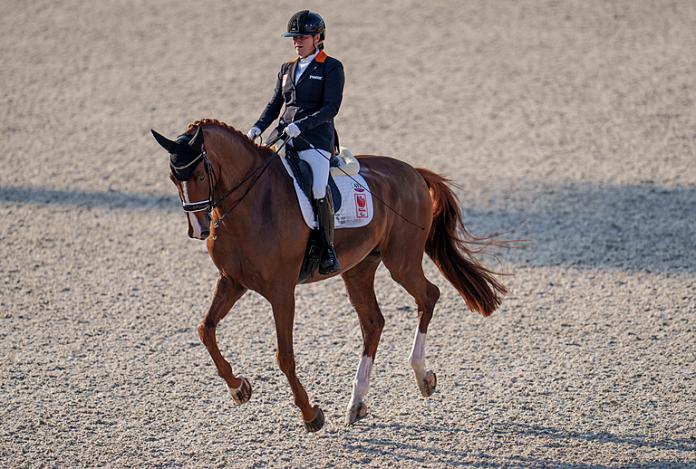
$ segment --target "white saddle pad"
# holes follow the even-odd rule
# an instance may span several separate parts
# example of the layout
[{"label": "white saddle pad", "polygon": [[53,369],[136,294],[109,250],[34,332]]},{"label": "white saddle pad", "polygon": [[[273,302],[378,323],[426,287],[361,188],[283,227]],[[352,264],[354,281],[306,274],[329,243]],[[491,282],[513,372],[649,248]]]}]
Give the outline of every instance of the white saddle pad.
[{"label": "white saddle pad", "polygon": [[[335,214],[335,229],[362,227],[370,223],[374,214],[372,195],[368,192],[369,187],[362,175],[356,174],[349,177],[344,175],[338,176],[333,172],[334,180],[342,196],[342,206]],[[310,229],[315,229],[317,225],[310,201],[300,187],[284,157],[280,157],[289,175],[292,179],[300,208],[305,222]]]}]

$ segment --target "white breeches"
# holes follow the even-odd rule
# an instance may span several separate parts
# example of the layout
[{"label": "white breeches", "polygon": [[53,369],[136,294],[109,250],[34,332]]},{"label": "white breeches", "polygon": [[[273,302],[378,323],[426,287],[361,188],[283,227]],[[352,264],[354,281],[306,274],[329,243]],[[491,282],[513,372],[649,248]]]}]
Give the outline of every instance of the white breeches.
[{"label": "white breeches", "polygon": [[304,150],[298,151],[299,158],[307,162],[310,166],[312,170],[313,178],[312,192],[315,199],[325,198],[330,168],[329,158],[332,157],[330,153],[324,150],[318,149],[308,149]]}]

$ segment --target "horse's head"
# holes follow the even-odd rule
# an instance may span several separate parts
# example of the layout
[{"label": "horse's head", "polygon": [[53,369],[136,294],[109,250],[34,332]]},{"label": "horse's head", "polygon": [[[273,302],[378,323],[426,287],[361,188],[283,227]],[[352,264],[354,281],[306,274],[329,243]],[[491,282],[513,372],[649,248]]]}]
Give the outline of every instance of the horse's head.
[{"label": "horse's head", "polygon": [[153,130],[151,132],[157,141],[170,155],[170,178],[177,187],[184,211],[187,213],[189,237],[203,240],[207,238],[210,232],[210,212],[212,208],[213,188],[212,171],[203,144],[203,131],[199,126],[194,134],[183,134],[174,141],[170,140]]}]

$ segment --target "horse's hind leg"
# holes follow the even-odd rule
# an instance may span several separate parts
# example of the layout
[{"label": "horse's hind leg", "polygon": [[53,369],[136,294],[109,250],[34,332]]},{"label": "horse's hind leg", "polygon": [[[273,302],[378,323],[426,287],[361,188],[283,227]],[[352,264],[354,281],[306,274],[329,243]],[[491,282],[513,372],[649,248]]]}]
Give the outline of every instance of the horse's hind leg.
[{"label": "horse's hind leg", "polygon": [[383,262],[390,272],[393,279],[401,285],[415,298],[419,315],[419,323],[416,330],[409,361],[414,372],[417,384],[421,393],[424,397],[429,397],[435,390],[437,381],[435,373],[426,368],[425,351],[425,342],[428,325],[431,320],[435,305],[440,295],[439,288],[427,280],[422,269],[422,250],[403,244],[398,252],[387,250],[383,255]]},{"label": "horse's hind leg", "polygon": [[369,377],[384,324],[384,319],[380,310],[375,296],[374,287],[375,272],[380,262],[379,255],[371,255],[356,266],[342,275],[345,283],[350,300],[358,315],[363,337],[363,354],[358,366],[353,386],[352,396],[347,409],[346,423],[350,425],[367,414],[367,406],[364,400],[369,388]]},{"label": "horse's hind leg", "polygon": [[217,368],[219,374],[226,382],[230,390],[231,395],[235,403],[239,405],[248,401],[251,396],[251,385],[245,377],[236,377],[233,373],[232,368],[219,351],[216,339],[216,326],[227,314],[238,299],[245,293],[246,289],[231,279],[221,276],[218,280],[210,307],[204,319],[198,327],[198,331],[200,339],[206,347]]},{"label": "horse's hind leg", "polygon": [[[435,390],[437,382],[436,374],[433,371],[426,368],[425,351],[425,342],[428,325],[432,317],[433,307],[428,307],[426,303],[417,302],[419,310],[419,324],[416,330],[411,352],[409,357],[409,361],[414,372],[419,389],[423,397],[429,397]],[[439,297],[439,289],[428,282],[430,286],[434,288],[433,292],[438,292],[434,297]]]}]

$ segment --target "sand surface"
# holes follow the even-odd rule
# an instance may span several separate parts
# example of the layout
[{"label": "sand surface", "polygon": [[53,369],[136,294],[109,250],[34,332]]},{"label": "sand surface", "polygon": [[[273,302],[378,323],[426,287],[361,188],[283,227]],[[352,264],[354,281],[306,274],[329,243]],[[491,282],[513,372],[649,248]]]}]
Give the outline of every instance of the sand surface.
[{"label": "sand surface", "polygon": [[428,400],[421,398],[407,360],[417,316],[413,300],[380,268],[376,287],[386,323],[372,377],[369,417],[348,428],[342,423],[362,345],[358,323],[340,279],[298,288],[295,336],[299,378],[326,414],[326,428],[317,434],[305,433],[285,378],[275,363],[275,333],[269,304],[255,292],[245,295],[217,331],[222,352],[255,387],[250,403],[235,407],[195,330],[209,303],[216,272],[202,242],[188,239],[176,192],[168,177],[167,156],[148,134],[151,127],[174,137],[193,119],[215,117],[244,130],[255,121],[271,93],[280,63],[294,55],[288,41],[279,37],[298,2],[182,1],[0,1],[0,135],[0,467],[9,467],[569,467],[696,467],[696,3],[689,1],[455,1],[305,2],[328,22],[327,51],[344,61],[347,77],[343,107],[336,122],[343,142],[356,153],[386,154],[442,173],[458,181],[465,222],[477,234],[511,230],[511,237],[529,240],[526,248],[500,253],[511,291],[498,312],[486,319],[472,313],[428,260],[426,273],[443,291],[428,334],[428,363],[438,374],[438,391]]}]

